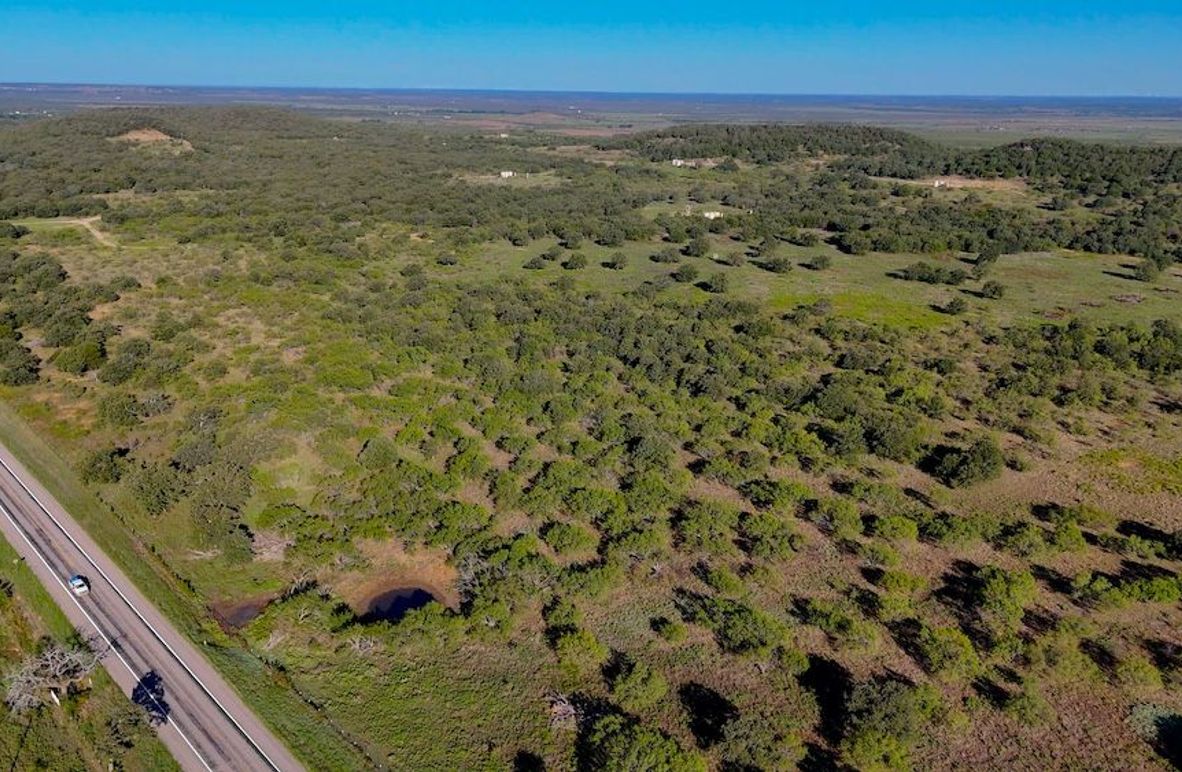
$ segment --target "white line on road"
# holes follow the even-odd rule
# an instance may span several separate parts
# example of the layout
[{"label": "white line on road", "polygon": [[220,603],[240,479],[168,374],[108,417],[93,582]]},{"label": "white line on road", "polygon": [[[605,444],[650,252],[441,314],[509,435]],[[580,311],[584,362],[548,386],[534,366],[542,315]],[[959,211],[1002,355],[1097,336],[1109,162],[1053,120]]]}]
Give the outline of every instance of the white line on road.
[{"label": "white line on road", "polygon": [[64,527],[28,485],[24,482],[4,459],[0,456],[0,464],[32,499],[91,565],[107,582],[160,643],[190,676],[272,769],[281,772],[279,768],[258,744],[175,651],[86,551]]},{"label": "white line on road", "polygon": [[[109,650],[113,652],[138,684],[142,678],[130,665],[119,650],[73,593],[65,582],[52,567],[47,559],[31,540],[28,535],[4,504],[0,501],[0,508],[16,531],[68,595],[73,603],[86,618],[106,644]],[[167,710],[150,690],[146,690],[150,698],[160,712],[181,738],[206,770],[212,772],[212,769],[183,731],[170,717]]]}]

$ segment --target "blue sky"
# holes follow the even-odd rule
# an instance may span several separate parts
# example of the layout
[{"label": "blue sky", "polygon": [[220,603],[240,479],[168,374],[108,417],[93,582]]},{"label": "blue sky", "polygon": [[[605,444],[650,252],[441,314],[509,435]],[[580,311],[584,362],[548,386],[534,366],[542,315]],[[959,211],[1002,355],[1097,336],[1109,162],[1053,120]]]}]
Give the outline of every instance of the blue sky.
[{"label": "blue sky", "polygon": [[418,88],[476,88],[680,92],[1022,95],[1182,95],[1182,2],[954,0],[935,1],[850,0],[699,2],[550,1],[416,2],[267,2],[207,0],[203,2],[77,2],[0,0],[7,39],[0,46],[0,81]]}]

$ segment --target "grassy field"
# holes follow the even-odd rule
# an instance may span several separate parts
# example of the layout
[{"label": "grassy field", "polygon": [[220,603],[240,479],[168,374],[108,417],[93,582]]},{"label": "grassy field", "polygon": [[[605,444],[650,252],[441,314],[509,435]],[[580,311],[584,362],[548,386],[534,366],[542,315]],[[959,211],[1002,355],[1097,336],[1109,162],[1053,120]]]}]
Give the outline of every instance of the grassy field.
[{"label": "grassy field", "polygon": [[[678,264],[660,264],[650,258],[667,245],[630,243],[619,249],[585,244],[576,250],[588,258],[586,269],[564,270],[562,257],[536,272],[521,268],[525,262],[554,244],[545,242],[522,248],[500,243],[472,247],[463,265],[451,270],[432,269],[440,274],[489,279],[516,272],[548,281],[566,276],[582,289],[617,293],[670,275],[683,263],[696,267],[702,280],[717,272],[728,276],[730,294],[780,312],[823,299],[831,300],[836,311],[851,318],[917,328],[930,328],[957,324],[961,318],[1004,324],[1025,323],[1075,316],[1097,322],[1147,322],[1173,314],[1182,288],[1182,269],[1173,268],[1154,286],[1134,280],[1129,258],[1064,252],[1032,253],[1005,256],[991,277],[1007,286],[1005,297],[993,301],[978,297],[979,283],[958,287],[934,286],[895,278],[891,275],[909,264],[932,258],[921,255],[846,255],[826,245],[806,248],[783,244],[778,253],[791,259],[794,270],[782,275],[760,268],[758,258],[750,258],[746,265],[734,268],[722,259],[735,252],[746,253],[751,245],[714,237],[712,254],[704,258],[683,257]],[[952,317],[938,311],[957,296],[967,298],[971,309],[962,317]],[[692,285],[674,285],[665,292],[684,298],[703,298],[705,294]],[[832,267],[818,271],[805,266],[813,257],[822,254],[830,256]],[[623,271],[602,266],[618,251],[628,256]],[[942,262],[969,269],[968,262],[946,257]]]}]

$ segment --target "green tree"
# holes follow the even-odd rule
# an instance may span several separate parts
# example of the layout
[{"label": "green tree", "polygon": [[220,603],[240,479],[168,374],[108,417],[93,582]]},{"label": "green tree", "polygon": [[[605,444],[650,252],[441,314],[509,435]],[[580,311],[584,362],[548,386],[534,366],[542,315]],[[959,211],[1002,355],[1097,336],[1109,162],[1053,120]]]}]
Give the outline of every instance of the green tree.
[{"label": "green tree", "polygon": [[607,658],[609,651],[593,634],[582,629],[565,632],[555,641],[555,649],[563,669],[574,679],[587,678],[601,667]]},{"label": "green tree", "polygon": [[983,297],[990,299],[999,299],[1003,297],[1005,293],[1005,286],[999,282],[994,280],[986,281],[982,286],[981,293]]},{"label": "green tree", "polygon": [[711,247],[710,241],[704,236],[697,236],[692,239],[685,248],[685,255],[692,257],[704,257],[709,254]]},{"label": "green tree", "polygon": [[944,312],[953,315],[961,315],[968,311],[969,306],[968,303],[963,297],[957,296],[948,302],[944,307]]},{"label": "green tree", "polygon": [[725,503],[717,500],[708,499],[690,501],[684,505],[674,523],[680,546],[686,550],[694,552],[702,551],[714,554],[722,554],[731,551],[734,532],[739,520],[739,510]]},{"label": "green tree", "polygon": [[744,515],[740,526],[746,551],[753,557],[768,560],[779,560],[785,558],[801,547],[803,540],[793,527],[779,515],[771,512],[758,512]]},{"label": "green tree", "polygon": [[89,371],[99,369],[105,360],[105,350],[100,340],[86,340],[59,351],[52,359],[55,366],[62,371],[70,374],[79,375]]},{"label": "green tree", "polygon": [[974,677],[980,671],[980,661],[970,639],[959,629],[948,627],[935,627],[925,626],[921,633],[919,643],[920,655],[927,670],[932,673],[956,680],[962,680]]},{"label": "green tree", "polygon": [[1146,259],[1140,262],[1134,270],[1134,275],[1137,280],[1144,282],[1151,283],[1157,281],[1161,274],[1161,269],[1155,261]]},{"label": "green tree", "polygon": [[1036,584],[1032,575],[1026,570],[1008,571],[997,566],[985,566],[978,572],[977,579],[979,588],[978,599],[982,616],[991,626],[1012,629],[1019,624],[1027,607],[1034,601],[1036,594]]},{"label": "green tree", "polygon": [[99,418],[105,423],[114,427],[127,428],[137,425],[141,421],[142,407],[140,402],[134,395],[117,392],[106,395],[100,399],[97,408]]},{"label": "green tree", "polygon": [[719,272],[711,275],[705,282],[705,287],[707,291],[717,294],[722,294],[727,292],[729,285],[729,277],[724,273]]},{"label": "green tree", "polygon": [[593,726],[587,738],[588,751],[579,767],[583,770],[601,772],[706,772],[707,767],[704,759],[694,752],[682,749],[675,740],[655,730],[617,715],[609,715],[598,720]]},{"label": "green tree", "polygon": [[84,482],[91,483],[111,484],[119,482],[122,477],[126,465],[122,454],[118,449],[111,448],[94,451],[87,456],[81,468],[81,476]]},{"label": "green tree", "polygon": [[789,716],[765,706],[752,705],[742,711],[738,717],[726,724],[721,749],[723,757],[729,767],[740,770],[761,770],[765,772],[788,772],[796,769],[805,756],[806,748],[799,732]]},{"label": "green tree", "polygon": [[773,273],[782,274],[789,273],[792,269],[792,262],[786,257],[779,256],[768,258],[761,263],[762,267]]},{"label": "green tree", "polygon": [[909,753],[911,748],[943,710],[939,693],[929,685],[914,686],[897,680],[864,682],[855,687],[847,703],[847,721],[840,749],[843,762],[858,770],[901,770],[910,768]]},{"label": "green tree", "polygon": [[610,684],[613,697],[621,708],[632,713],[640,713],[650,709],[666,696],[669,684],[661,674],[643,662],[629,660],[622,665]]},{"label": "green tree", "polygon": [[967,449],[954,449],[944,454],[936,464],[935,475],[950,487],[962,487],[997,478],[1004,467],[1004,455],[994,439],[988,436],[983,436],[976,439]]},{"label": "green tree", "polygon": [[131,476],[130,488],[135,498],[149,515],[156,516],[162,514],[183,497],[184,491],[183,481],[172,467],[156,464],[146,464],[134,472]]}]

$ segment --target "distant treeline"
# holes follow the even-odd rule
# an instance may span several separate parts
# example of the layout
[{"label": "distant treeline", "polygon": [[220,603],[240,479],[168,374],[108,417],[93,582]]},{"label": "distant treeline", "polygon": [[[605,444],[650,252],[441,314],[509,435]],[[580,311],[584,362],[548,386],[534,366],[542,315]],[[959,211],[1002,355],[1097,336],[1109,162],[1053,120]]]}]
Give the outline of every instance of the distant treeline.
[{"label": "distant treeline", "polygon": [[691,125],[634,135],[603,145],[630,148],[653,161],[702,158],[732,158],[756,164],[778,163],[820,156],[848,156],[838,167],[856,169],[872,175],[914,178],[936,174],[956,174],[975,177],[1020,177],[1038,180],[1057,178],[1079,192],[1119,194],[1128,191],[1142,191],[1148,186],[1182,182],[1182,148],[1171,146],[1137,147],[1087,143],[1061,139],[1036,139],[986,149],[956,151],[897,130],[861,126],[820,124],[816,125]]},{"label": "distant treeline", "polygon": [[[101,213],[110,226],[149,227],[184,242],[223,236],[269,248],[276,246],[350,259],[367,256],[359,236],[386,222],[434,229],[454,247],[503,239],[519,246],[554,237],[573,247],[587,239],[610,247],[658,238],[682,245],[710,231],[748,239],[807,243],[822,239],[847,252],[1010,253],[1059,247],[1148,258],[1161,268],[1178,259],[1182,216],[1182,148],[1122,147],[1043,139],[983,150],[955,151],[900,131],[862,126],[686,126],[604,141],[603,146],[634,151],[638,157],[609,165],[548,151],[535,140],[517,143],[454,131],[326,121],[284,110],[259,108],[175,108],[92,111],[0,130],[0,219]],[[954,199],[933,196],[931,190],[875,178],[915,179],[936,174],[1026,178],[1039,194],[1040,206],[1009,206],[973,194]],[[699,217],[645,214],[646,205],[684,201],[680,184],[655,162],[679,157],[723,159],[687,192],[689,201],[723,203],[727,215],[708,224]],[[489,184],[479,179],[507,169],[521,174],[546,173],[547,184]],[[132,129],[155,129],[186,143],[139,144],[115,139]],[[103,195],[121,191],[143,194],[198,191],[196,197],[129,197],[112,206]],[[776,166],[772,175],[751,174],[736,163]]]},{"label": "distant treeline", "polygon": [[[696,125],[678,127],[607,141],[601,146],[629,149],[650,160],[689,159],[730,159],[762,165],[816,159],[829,161],[806,185],[801,177],[786,176],[746,195],[731,193],[729,202],[753,211],[745,226],[763,235],[781,234],[791,228],[816,228],[828,231],[832,242],[847,252],[1023,251],[1056,247],[1147,257],[1164,266],[1177,257],[1182,196],[1168,187],[1182,182],[1182,148],[1118,146],[1057,139],[1036,139],[993,148],[957,151],[896,130],[846,125],[769,125],[747,126]],[[923,196],[905,210],[882,205],[882,184],[871,177],[893,177],[907,180],[939,175],[959,175],[977,178],[1022,178],[1052,197],[1046,209],[1054,213],[1079,204],[1103,216],[1086,218],[1049,216],[1020,209],[1006,209],[980,201],[942,202]],[[895,186],[892,193],[896,203],[918,192]]]},{"label": "distant treeline", "polygon": [[623,147],[634,150],[652,161],[730,157],[753,163],[778,163],[822,155],[850,155],[874,157],[899,154],[907,157],[934,158],[942,152],[938,146],[901,131],[876,127],[834,124],[796,125],[711,125],[684,126],[639,134],[601,143],[601,147]]}]

